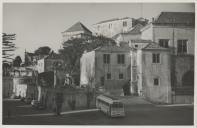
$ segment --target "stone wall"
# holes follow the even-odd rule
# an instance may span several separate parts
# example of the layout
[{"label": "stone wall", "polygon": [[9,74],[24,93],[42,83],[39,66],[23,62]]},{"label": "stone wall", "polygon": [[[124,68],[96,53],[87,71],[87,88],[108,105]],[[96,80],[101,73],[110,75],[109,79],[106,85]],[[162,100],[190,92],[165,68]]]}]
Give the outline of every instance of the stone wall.
[{"label": "stone wall", "polygon": [[174,74],[175,76],[173,85],[176,86],[185,86],[183,85],[182,84],[182,79],[183,75],[189,71],[194,71],[194,56],[192,55],[184,55],[182,56],[172,56],[172,59],[174,59],[175,70],[175,74]]},{"label": "stone wall", "polygon": [[[46,105],[47,109],[52,110],[56,109],[55,108],[55,95],[58,91],[59,92],[63,93],[63,98],[62,111],[67,111],[71,110],[71,106],[70,108],[68,101],[73,99],[74,100],[76,101],[76,110],[83,109],[87,109],[87,91],[83,89],[79,89],[67,88],[61,88],[61,90],[56,90],[52,88],[45,88],[43,92],[42,90],[41,98],[43,96],[44,98],[42,102],[41,100],[42,104],[44,102]],[[95,106],[95,102],[96,96],[100,94],[95,92],[96,93],[92,93],[92,96],[90,98],[90,108],[94,108]]]},{"label": "stone wall", "polygon": [[3,79],[2,83],[3,82],[2,84],[3,88],[2,86],[3,92],[2,90],[3,94],[3,98],[7,98],[11,96],[13,92],[13,78],[11,77],[3,77],[2,81]]}]

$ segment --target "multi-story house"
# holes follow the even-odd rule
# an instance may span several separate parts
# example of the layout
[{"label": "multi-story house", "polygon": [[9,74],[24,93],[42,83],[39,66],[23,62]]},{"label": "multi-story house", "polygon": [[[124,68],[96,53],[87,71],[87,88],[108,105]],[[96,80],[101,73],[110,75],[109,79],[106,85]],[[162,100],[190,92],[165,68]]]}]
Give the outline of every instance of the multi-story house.
[{"label": "multi-story house", "polygon": [[180,103],[192,103],[193,101],[194,79],[194,46],[195,24],[195,13],[189,12],[162,12],[157,18],[153,18],[152,22],[148,24],[148,25],[141,29],[141,37],[142,39],[151,40],[158,43],[161,46],[165,48],[170,48],[171,50],[171,56],[172,60],[171,69],[171,78],[173,94],[174,94],[173,102]]},{"label": "multi-story house", "polygon": [[71,39],[78,38],[88,38],[92,36],[92,32],[84,25],[80,22],[78,22],[72,26],[65,31],[63,33],[62,31],[63,41],[64,42]]},{"label": "multi-story house", "polygon": [[123,33],[116,34],[116,35],[111,38],[114,39],[118,46],[120,46],[122,42],[123,43],[129,43],[130,39],[131,40],[141,39],[141,33],[140,29],[144,27],[143,25],[138,23],[138,24],[133,27],[130,31]]},{"label": "multi-story house", "polygon": [[[131,94],[143,95],[143,96],[152,101],[168,103],[171,102],[171,80],[170,73],[171,73],[170,69],[171,63],[170,54],[170,50],[162,47],[155,43],[149,40],[134,40],[127,46],[107,46],[98,48],[90,52],[84,53],[81,58],[80,64],[81,68],[80,85],[83,86],[90,86],[94,88],[104,88],[105,92],[114,95],[122,95],[126,94],[124,88],[129,85],[130,88],[128,88]],[[139,47],[132,47],[136,45]]]},{"label": "multi-story house", "polygon": [[126,33],[130,31],[135,25],[139,23],[143,25],[147,23],[149,21],[143,18],[140,18],[136,19],[128,17],[124,17],[126,18],[116,18],[112,19],[99,22],[93,25],[93,27],[97,35],[100,35],[105,36],[111,38],[116,35],[120,33]]},{"label": "multi-story house", "polygon": [[147,25],[142,29],[141,30],[142,34],[141,37],[142,39],[151,40],[160,44],[160,46],[166,47],[173,48],[174,54],[178,55],[179,54],[190,54],[194,55],[194,38],[195,32],[194,34],[195,28],[194,29],[195,23],[195,13],[189,12],[162,12],[157,18],[153,19],[153,21]]},{"label": "multi-story house", "polygon": [[128,47],[108,46],[103,46],[105,47],[100,47],[90,52],[87,52],[83,54],[80,60],[80,68],[81,72],[80,79],[80,85],[83,86],[91,86],[95,88],[101,88],[105,90],[105,91],[115,95],[122,95],[123,93],[123,86],[129,82],[130,78],[130,48]]},{"label": "multi-story house", "polygon": [[130,45],[132,47],[133,44],[138,46],[139,47],[135,47],[135,50],[131,50],[131,93],[140,95],[154,102],[171,103],[171,62],[170,49],[161,47],[157,43],[150,41],[138,40],[134,41],[134,39]]},{"label": "multi-story house", "polygon": [[[106,91],[118,95],[120,95],[123,90],[125,84],[130,80],[130,90],[131,94],[136,94],[141,95],[153,102],[172,103],[193,103],[194,79],[194,33],[195,29],[194,25],[194,13],[184,12],[162,12],[158,17],[144,27],[140,29],[140,38],[130,39],[124,45],[98,48],[90,52],[84,53],[81,59],[81,78],[80,85],[90,85],[93,87],[104,87]],[[126,76],[122,82],[119,78],[124,78],[121,76]],[[118,65],[121,60],[122,65]],[[125,57],[122,56],[123,52]]]}]

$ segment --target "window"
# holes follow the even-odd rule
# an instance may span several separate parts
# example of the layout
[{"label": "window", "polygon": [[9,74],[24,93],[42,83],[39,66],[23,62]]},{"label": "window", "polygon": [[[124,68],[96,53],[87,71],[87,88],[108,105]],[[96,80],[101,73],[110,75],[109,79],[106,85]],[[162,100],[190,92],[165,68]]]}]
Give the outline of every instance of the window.
[{"label": "window", "polygon": [[118,54],[117,56],[117,60],[118,62],[116,63],[120,64],[124,64],[125,62],[125,58],[124,54]]},{"label": "window", "polygon": [[119,79],[123,79],[124,78],[123,73],[120,73],[119,75]]},{"label": "window", "polygon": [[138,45],[134,45],[135,48],[138,48]]},{"label": "window", "polygon": [[112,28],[112,24],[109,24],[109,29]]},{"label": "window", "polygon": [[97,29],[99,32],[100,27],[98,24]]},{"label": "window", "polygon": [[160,54],[158,53],[153,53],[152,56],[152,63],[160,63]]},{"label": "window", "polygon": [[107,73],[107,80],[110,80],[111,78],[111,73]]},{"label": "window", "polygon": [[177,52],[178,54],[182,54],[187,53],[187,40],[178,40],[177,45]]},{"label": "window", "polygon": [[169,40],[167,39],[160,39],[159,41],[159,45],[162,47],[167,48],[170,46],[168,44]]},{"label": "window", "polygon": [[127,26],[127,22],[125,21],[123,21],[123,27],[126,27]]},{"label": "window", "polygon": [[154,78],[154,86],[159,86],[159,78]]},{"label": "window", "polygon": [[103,60],[104,64],[110,64],[110,54],[104,54],[103,56]]},{"label": "window", "polygon": [[101,86],[104,86],[104,77],[102,77],[100,78],[101,84]]}]

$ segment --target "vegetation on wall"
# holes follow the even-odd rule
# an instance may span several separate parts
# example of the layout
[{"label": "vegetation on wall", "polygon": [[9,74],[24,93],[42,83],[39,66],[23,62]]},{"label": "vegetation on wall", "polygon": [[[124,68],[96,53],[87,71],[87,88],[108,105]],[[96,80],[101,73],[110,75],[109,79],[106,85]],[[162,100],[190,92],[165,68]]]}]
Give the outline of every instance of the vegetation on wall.
[{"label": "vegetation on wall", "polygon": [[[109,45],[113,45],[115,44],[114,40],[102,36],[98,36],[98,37],[93,36],[89,39],[77,38],[70,40],[67,41],[63,43],[63,49],[61,49],[60,48],[59,53],[64,60],[66,64],[66,69],[65,69],[67,73],[68,73],[72,76],[79,76],[80,73],[80,59],[84,51],[90,51],[100,46]],[[79,77],[77,78],[73,78],[79,80]],[[78,81],[77,81],[78,83],[80,82]]]}]

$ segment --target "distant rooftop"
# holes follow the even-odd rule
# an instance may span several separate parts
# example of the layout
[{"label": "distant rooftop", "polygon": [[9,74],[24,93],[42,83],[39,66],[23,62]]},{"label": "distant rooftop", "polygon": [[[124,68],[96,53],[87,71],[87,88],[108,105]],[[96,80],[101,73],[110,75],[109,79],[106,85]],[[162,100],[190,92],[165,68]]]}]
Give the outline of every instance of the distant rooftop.
[{"label": "distant rooftop", "polygon": [[156,43],[150,40],[137,39],[135,40],[130,40],[131,43]]},{"label": "distant rooftop", "polygon": [[116,51],[114,52],[119,51],[124,52],[129,51],[132,49],[130,47],[122,46],[110,45],[112,46],[103,46],[96,49],[94,50],[97,51],[107,51],[111,52]]},{"label": "distant rooftop", "polygon": [[130,31],[123,33],[119,33],[113,36],[112,39],[116,39],[120,34],[126,35],[127,34],[135,34],[133,35],[138,34],[140,34],[142,32],[140,31],[144,26],[141,24],[139,23],[135,25]]},{"label": "distant rooftop", "polygon": [[138,23],[138,24],[133,27],[134,28],[127,33],[132,34],[140,34],[141,33],[140,29],[141,31],[141,28],[145,27],[144,26]]},{"label": "distant rooftop", "polygon": [[113,21],[126,19],[132,19],[129,17],[125,17],[123,18],[115,18],[107,20],[101,21],[95,24],[99,24]]},{"label": "distant rooftop", "polygon": [[162,47],[157,43],[152,42],[150,43],[143,48],[144,49],[151,49],[149,50],[156,49],[165,50],[169,50],[169,48],[166,48]]},{"label": "distant rooftop", "polygon": [[195,13],[193,12],[161,12],[159,16],[153,21],[153,24],[181,24],[193,26],[195,25]]},{"label": "distant rooftop", "polygon": [[82,31],[89,33],[92,33],[87,27],[80,22],[78,22],[76,23],[65,31],[63,32],[69,32]]}]

